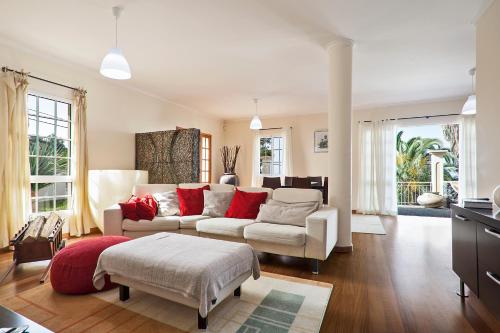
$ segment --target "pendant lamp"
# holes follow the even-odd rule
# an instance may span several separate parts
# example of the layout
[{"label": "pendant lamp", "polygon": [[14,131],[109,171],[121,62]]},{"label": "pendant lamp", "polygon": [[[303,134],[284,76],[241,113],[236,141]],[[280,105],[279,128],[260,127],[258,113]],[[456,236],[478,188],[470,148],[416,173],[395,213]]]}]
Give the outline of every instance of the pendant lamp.
[{"label": "pendant lamp", "polygon": [[258,99],[256,98],[254,99],[255,107],[255,114],[252,119],[250,125],[250,129],[254,130],[258,130],[262,129],[262,124],[260,119],[258,115]]},{"label": "pendant lamp", "polygon": [[120,48],[118,48],[118,19],[123,9],[122,7],[116,7],[118,6],[112,8],[113,15],[115,16],[115,47],[110,49],[106,56],[102,60],[100,71],[101,75],[113,79],[122,80],[126,80],[131,78],[131,73],[129,65]]}]

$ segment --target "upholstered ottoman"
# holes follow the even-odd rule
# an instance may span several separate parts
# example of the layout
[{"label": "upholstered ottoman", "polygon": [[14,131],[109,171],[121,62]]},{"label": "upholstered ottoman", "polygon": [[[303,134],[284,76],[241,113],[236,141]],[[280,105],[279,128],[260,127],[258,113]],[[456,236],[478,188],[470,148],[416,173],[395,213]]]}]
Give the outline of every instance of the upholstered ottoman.
[{"label": "upholstered ottoman", "polygon": [[[130,238],[122,236],[106,236],[97,238],[79,241],[64,248],[54,257],[50,272],[50,279],[53,289],[58,292],[65,294],[85,294],[99,291],[93,285],[92,280],[99,256],[106,249],[114,245],[128,241]],[[108,290],[117,286],[110,282],[109,276],[106,276],[103,290]]]},{"label": "upholstered ottoman", "polygon": [[260,267],[256,253],[249,244],[244,244],[180,234],[164,232],[136,239],[115,246],[103,251],[99,259],[94,276],[94,285],[99,289],[105,285],[104,277],[110,275],[112,281],[120,285],[120,300],[125,301],[129,298],[129,287],[137,289],[193,308],[198,309],[198,329],[206,329],[208,313],[230,295],[240,296],[241,290],[240,285],[251,276],[257,280],[260,275]]}]

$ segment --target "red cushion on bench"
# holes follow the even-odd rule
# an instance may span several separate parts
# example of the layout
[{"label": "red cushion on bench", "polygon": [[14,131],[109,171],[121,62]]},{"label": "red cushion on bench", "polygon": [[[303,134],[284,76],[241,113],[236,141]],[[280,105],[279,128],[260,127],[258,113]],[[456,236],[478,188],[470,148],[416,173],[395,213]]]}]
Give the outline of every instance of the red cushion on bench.
[{"label": "red cushion on bench", "polygon": [[[53,259],[50,271],[50,279],[53,289],[58,292],[65,294],[85,294],[99,291],[93,286],[92,279],[100,254],[109,247],[130,240],[130,238],[122,236],[104,236],[97,238],[82,240],[70,245],[59,251]],[[106,281],[105,286],[102,291],[117,287],[110,282],[109,276],[106,276]]]}]

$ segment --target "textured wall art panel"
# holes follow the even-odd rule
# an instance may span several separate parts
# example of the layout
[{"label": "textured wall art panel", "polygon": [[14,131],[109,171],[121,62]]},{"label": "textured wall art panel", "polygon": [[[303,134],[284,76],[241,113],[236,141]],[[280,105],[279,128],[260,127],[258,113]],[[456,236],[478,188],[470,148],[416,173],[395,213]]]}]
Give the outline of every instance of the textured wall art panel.
[{"label": "textured wall art panel", "polygon": [[135,137],[136,143],[136,170],[147,170],[149,174],[149,183],[153,184],[156,183],[162,184],[199,182],[200,144],[200,129],[180,129],[174,130],[145,133],[136,133]]}]

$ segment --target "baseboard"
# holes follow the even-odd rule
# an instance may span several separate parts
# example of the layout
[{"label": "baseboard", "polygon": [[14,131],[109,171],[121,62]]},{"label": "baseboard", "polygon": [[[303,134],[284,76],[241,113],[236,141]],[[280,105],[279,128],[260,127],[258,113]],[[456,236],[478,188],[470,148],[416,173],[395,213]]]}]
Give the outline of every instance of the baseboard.
[{"label": "baseboard", "polygon": [[348,253],[353,252],[353,245],[349,245],[351,246],[335,246],[333,251],[337,253]]},{"label": "baseboard", "polygon": [[[100,234],[102,233],[98,227],[93,227],[89,230],[91,231],[87,234],[86,235],[96,234]],[[70,236],[70,234],[68,233],[63,233],[63,238],[67,239],[71,237],[76,237],[74,236]]]}]

